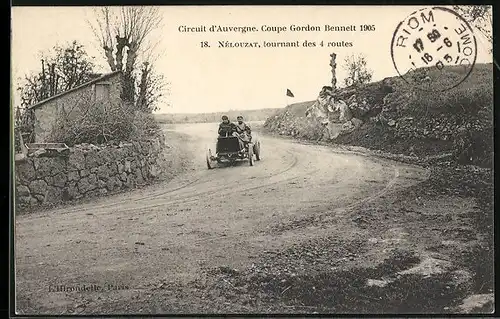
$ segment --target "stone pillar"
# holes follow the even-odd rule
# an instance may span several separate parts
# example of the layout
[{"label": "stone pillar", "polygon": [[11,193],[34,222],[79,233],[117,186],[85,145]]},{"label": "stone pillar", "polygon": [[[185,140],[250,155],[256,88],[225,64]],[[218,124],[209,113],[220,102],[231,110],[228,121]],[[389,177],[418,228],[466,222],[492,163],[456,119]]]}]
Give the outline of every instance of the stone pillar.
[{"label": "stone pillar", "polygon": [[333,53],[330,55],[331,57],[330,63],[332,75],[332,91],[335,91],[336,89],[336,85],[337,81],[336,76],[336,55],[337,54]]}]

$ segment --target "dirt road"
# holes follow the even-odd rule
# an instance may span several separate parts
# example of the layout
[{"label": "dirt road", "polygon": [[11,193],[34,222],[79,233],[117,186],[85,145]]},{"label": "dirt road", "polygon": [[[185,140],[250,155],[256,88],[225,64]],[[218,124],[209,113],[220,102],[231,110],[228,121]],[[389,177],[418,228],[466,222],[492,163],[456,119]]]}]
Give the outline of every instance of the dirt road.
[{"label": "dirt road", "polygon": [[[393,203],[392,194],[426,179],[428,175],[424,168],[352,154],[335,152],[323,146],[304,145],[290,141],[261,136],[263,158],[251,168],[246,162],[236,166],[207,170],[204,161],[205,147],[214,140],[214,125],[197,124],[188,126],[179,126],[176,130],[188,134],[182,146],[194,155],[187,171],[169,182],[75,206],[51,210],[17,217],[15,232],[17,307],[18,313],[81,313],[86,314],[109,313],[197,313],[202,312],[325,311],[332,310],[315,293],[320,287],[311,287],[312,279],[303,279],[314,273],[362,267],[380,267],[389,257],[394,259],[394,248],[411,247],[419,256],[405,255],[400,268],[384,268],[386,272],[343,277],[348,281],[378,275],[384,277],[407,270],[411,274],[420,263],[431,263],[430,269],[450,269],[425,250],[428,227],[421,231],[414,224],[402,227],[404,211],[389,213],[384,209]],[[356,208],[379,202],[377,210],[369,214],[361,213]],[[303,247],[313,242],[322,247],[307,256],[298,255],[311,252]],[[347,306],[354,304],[347,299],[348,290],[336,301]],[[373,277],[379,288],[396,279],[387,279],[385,284]],[[469,202],[453,202],[463,211]],[[300,276],[302,284],[288,284]],[[413,197],[406,210],[416,205]],[[333,288],[324,293],[340,294]],[[370,311],[357,304],[357,310]],[[295,260],[293,249],[299,252]],[[394,222],[393,215],[401,219]]]}]

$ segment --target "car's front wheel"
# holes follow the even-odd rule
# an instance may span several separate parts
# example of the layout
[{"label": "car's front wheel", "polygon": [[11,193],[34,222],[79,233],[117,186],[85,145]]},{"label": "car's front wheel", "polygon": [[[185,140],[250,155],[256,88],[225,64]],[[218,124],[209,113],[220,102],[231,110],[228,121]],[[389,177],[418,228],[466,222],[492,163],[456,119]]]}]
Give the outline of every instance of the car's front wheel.
[{"label": "car's front wheel", "polygon": [[215,166],[212,160],[212,153],[210,149],[208,149],[206,155],[206,160],[207,168],[209,169],[213,169]]},{"label": "car's front wheel", "polygon": [[248,153],[248,157],[250,166],[253,166],[254,162],[254,158],[253,157],[254,153],[253,152],[253,146],[250,146],[249,144]]},{"label": "car's front wheel", "polygon": [[257,161],[261,160],[260,159],[260,142],[256,142],[258,143],[254,144],[254,153]]}]

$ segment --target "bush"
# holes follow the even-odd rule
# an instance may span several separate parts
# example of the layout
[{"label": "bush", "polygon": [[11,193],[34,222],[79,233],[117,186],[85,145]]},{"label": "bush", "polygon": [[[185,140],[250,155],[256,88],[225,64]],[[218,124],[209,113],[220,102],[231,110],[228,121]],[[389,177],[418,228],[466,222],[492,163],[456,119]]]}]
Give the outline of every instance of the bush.
[{"label": "bush", "polygon": [[456,88],[449,91],[441,92],[418,92],[413,100],[409,101],[408,106],[409,111],[417,115],[421,115],[425,113],[434,114],[441,114],[445,113],[450,116],[459,115],[457,116],[477,117],[480,110],[485,108],[491,110],[493,105],[493,86],[486,84],[473,87]]},{"label": "bush", "polygon": [[72,109],[77,111],[63,112],[58,118],[52,129],[50,136],[50,141],[66,143],[69,146],[84,143],[101,144],[110,141],[127,141],[135,137],[141,136],[147,125],[137,122],[137,117],[133,107],[124,104],[120,105],[111,105],[98,102],[89,103],[81,102],[78,107]]},{"label": "bush", "polygon": [[[493,142],[493,90],[492,83],[483,83],[472,86],[458,87],[454,89],[440,93],[422,94],[417,95],[409,104],[409,112],[417,115],[422,123],[435,123],[439,118],[441,123],[447,123],[448,133],[452,139],[454,152],[458,161],[463,164],[473,164],[481,166],[492,166]],[[443,128],[443,124],[441,124],[441,131]]]},{"label": "bush", "polygon": [[137,111],[135,114],[133,121],[133,130],[130,139],[137,140],[153,136],[159,136],[161,129],[153,114]]}]

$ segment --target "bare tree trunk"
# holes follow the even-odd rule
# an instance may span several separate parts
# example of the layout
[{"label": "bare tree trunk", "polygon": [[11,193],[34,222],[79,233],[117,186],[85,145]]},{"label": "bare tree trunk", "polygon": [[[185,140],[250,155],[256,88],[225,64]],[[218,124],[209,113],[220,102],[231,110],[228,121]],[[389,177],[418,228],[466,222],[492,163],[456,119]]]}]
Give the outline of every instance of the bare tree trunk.
[{"label": "bare tree trunk", "polygon": [[[158,8],[128,7],[122,7],[121,10],[112,11],[105,7],[97,12],[97,18],[94,24],[89,22],[94,33],[101,43],[103,49],[108,63],[112,71],[123,71],[123,87],[122,98],[125,102],[129,103],[134,101],[136,96],[136,88],[135,77],[136,63],[140,52],[149,51],[147,39],[155,29],[161,26],[162,16]],[[147,101],[147,85],[149,69],[147,67],[146,76],[146,89],[139,88],[139,103],[134,105],[139,105],[144,95]]]},{"label": "bare tree trunk", "polygon": [[132,73],[132,72],[134,69],[135,62],[137,57],[137,53],[138,47],[136,43],[135,42],[131,42],[128,46],[127,57],[125,68],[125,73]]},{"label": "bare tree trunk", "polygon": [[117,71],[117,66],[116,68],[115,60],[113,54],[113,49],[108,47],[109,46],[103,46],[104,51],[108,64],[110,67],[112,72]]},{"label": "bare tree trunk", "polygon": [[52,63],[50,69],[50,96],[53,96],[55,94],[55,90],[54,86],[55,82],[55,63]]},{"label": "bare tree trunk", "polygon": [[116,46],[117,50],[116,57],[116,70],[122,70],[123,68],[123,52],[125,48],[127,45],[127,40],[125,37],[121,37],[117,35],[116,38],[117,42]]},{"label": "bare tree trunk", "polygon": [[143,67],[142,69],[141,76],[141,80],[139,86],[139,91],[138,98],[136,104],[136,109],[142,110],[146,111],[148,108],[146,99],[147,89],[147,83],[149,71],[148,67],[148,63],[146,62]]},{"label": "bare tree trunk", "polygon": [[46,80],[45,67],[45,63],[44,59],[41,60],[42,68],[42,74],[41,79],[42,85],[40,97],[41,99],[45,99],[47,94],[46,93],[47,87]]},{"label": "bare tree trunk", "polygon": [[55,94],[58,94],[58,84],[60,76],[58,75],[56,75],[55,82]]},{"label": "bare tree trunk", "polygon": [[122,96],[122,100],[133,105],[134,105],[135,86],[133,74],[124,72],[123,77],[123,81]]}]

